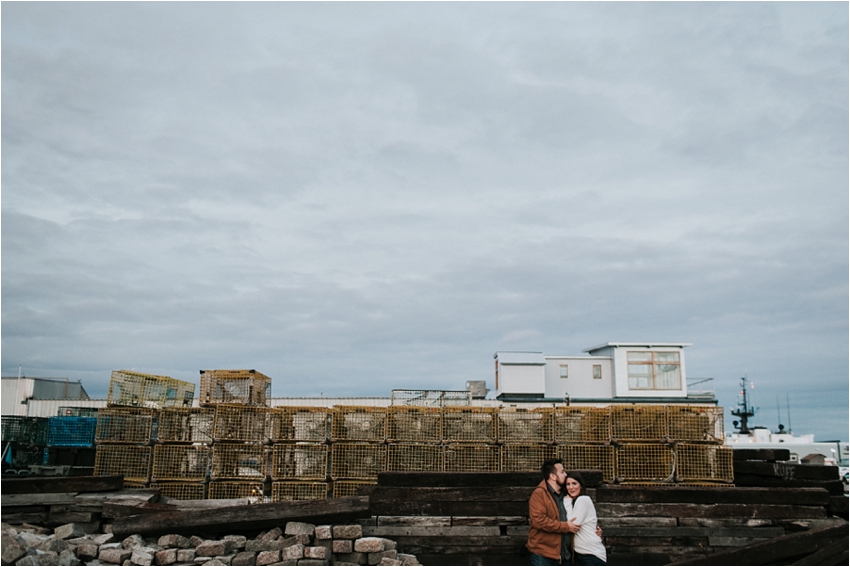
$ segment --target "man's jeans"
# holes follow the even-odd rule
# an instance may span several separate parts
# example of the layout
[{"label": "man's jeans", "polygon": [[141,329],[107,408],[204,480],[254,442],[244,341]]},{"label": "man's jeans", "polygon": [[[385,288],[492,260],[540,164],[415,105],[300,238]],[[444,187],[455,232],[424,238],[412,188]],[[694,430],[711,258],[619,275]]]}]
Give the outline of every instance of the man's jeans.
[{"label": "man's jeans", "polygon": [[569,560],[563,563],[557,560],[551,559],[532,553],[529,558],[530,565],[535,566],[555,566],[562,565],[567,566],[571,564]]}]

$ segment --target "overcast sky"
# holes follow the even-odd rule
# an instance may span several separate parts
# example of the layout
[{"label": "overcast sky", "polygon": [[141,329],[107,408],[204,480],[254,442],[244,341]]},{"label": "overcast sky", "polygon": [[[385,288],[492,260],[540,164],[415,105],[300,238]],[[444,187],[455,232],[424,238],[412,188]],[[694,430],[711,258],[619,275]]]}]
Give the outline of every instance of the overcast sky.
[{"label": "overcast sky", "polygon": [[755,386],[756,422],[774,428],[790,396],[793,430],[823,439],[848,439],[848,3],[376,3],[118,3],[2,3],[2,374],[80,378],[91,395],[104,397],[111,369],[127,368],[197,382],[199,369],[254,368],[272,377],[275,396],[388,396],[392,389],[464,389],[466,380],[493,380],[493,353],[504,349],[569,355],[608,341],[691,341],[686,353],[688,377],[713,377],[720,404],[734,407],[738,379],[746,373]]}]

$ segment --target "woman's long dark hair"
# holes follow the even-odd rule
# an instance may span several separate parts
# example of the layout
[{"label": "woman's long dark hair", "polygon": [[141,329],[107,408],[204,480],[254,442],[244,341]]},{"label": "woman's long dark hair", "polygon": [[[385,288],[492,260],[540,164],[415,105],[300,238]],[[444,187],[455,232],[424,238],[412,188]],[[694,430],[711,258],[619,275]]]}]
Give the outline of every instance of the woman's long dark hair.
[{"label": "woman's long dark hair", "polygon": [[580,490],[579,494],[576,498],[572,498],[572,503],[574,506],[576,500],[579,496],[586,495],[586,490],[585,483],[582,476],[580,472],[576,471],[571,471],[567,473],[567,480],[571,478],[577,481],[580,486]]}]

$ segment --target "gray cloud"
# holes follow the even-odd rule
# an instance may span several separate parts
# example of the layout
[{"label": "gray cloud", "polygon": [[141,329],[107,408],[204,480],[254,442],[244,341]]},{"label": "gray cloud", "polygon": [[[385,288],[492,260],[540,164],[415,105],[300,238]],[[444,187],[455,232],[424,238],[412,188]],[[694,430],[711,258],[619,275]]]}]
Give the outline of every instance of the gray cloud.
[{"label": "gray cloud", "polygon": [[2,5],[2,213],[2,371],[81,378],[91,392],[103,395],[112,368],[132,368],[196,381],[199,368],[257,368],[274,378],[274,395],[387,395],[392,388],[461,388],[467,379],[492,379],[491,354],[498,349],[530,349],[566,355],[609,340],[689,341],[688,373],[716,377],[720,403],[732,406],[739,376],[746,372],[763,396],[764,425],[774,425],[768,407],[777,396],[792,395],[795,431],[846,439],[848,380],[848,6],[829,3],[310,4],[14,3]]}]

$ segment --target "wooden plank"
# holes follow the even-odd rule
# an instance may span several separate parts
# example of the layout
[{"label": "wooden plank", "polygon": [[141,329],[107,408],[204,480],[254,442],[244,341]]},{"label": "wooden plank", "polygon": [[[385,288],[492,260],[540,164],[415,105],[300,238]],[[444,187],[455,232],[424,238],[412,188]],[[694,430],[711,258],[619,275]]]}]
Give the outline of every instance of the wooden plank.
[{"label": "wooden plank", "polygon": [[677,518],[669,517],[607,517],[605,518],[598,518],[598,523],[605,531],[609,527],[674,527],[678,525]]},{"label": "wooden plank", "polygon": [[[533,487],[540,483],[542,478],[540,472],[476,472],[466,473],[444,472],[380,472],[378,476],[378,487],[488,487],[492,488],[503,487],[519,487],[526,486]],[[602,484],[603,480],[601,471],[595,470],[580,470],[588,488],[596,487]]]},{"label": "wooden plank", "polygon": [[376,502],[372,501],[371,506],[372,514],[380,516],[386,515],[391,516],[417,515],[432,516],[466,516],[509,515],[516,516],[528,514],[528,502],[412,502],[398,501]]},{"label": "wooden plank", "polygon": [[733,448],[733,461],[745,461],[749,460],[758,461],[767,461],[771,462],[780,461],[786,461],[790,460],[790,449],[741,449]]},{"label": "wooden plank", "polygon": [[734,481],[737,487],[767,487],[775,489],[780,488],[786,489],[805,488],[821,488],[827,490],[830,494],[841,497],[844,493],[844,487],[843,482],[837,479],[825,481],[800,479],[786,479],[778,477],[772,477],[738,473],[735,477]]},{"label": "wooden plank", "polygon": [[432,527],[452,526],[452,518],[449,516],[438,517],[430,516],[378,516],[376,526],[409,526]]},{"label": "wooden plank", "polygon": [[708,557],[695,558],[673,563],[675,565],[775,565],[782,564],[799,559],[816,551],[847,535],[847,523],[841,525],[817,529],[794,534],[790,534],[756,543],[735,549],[715,553]]},{"label": "wooden plank", "polygon": [[839,479],[837,466],[808,465],[784,463],[769,463],[750,461],[734,461],[733,468],[735,475],[745,474],[792,479],[801,479],[829,481]]},{"label": "wooden plank", "polygon": [[[777,526],[777,521],[773,519],[753,518],[678,518],[678,525],[685,527],[731,528],[745,528],[764,527]],[[634,520],[640,520],[640,518],[634,518]]]},{"label": "wooden plank", "polygon": [[82,506],[103,506],[107,500],[115,502],[121,501],[134,502],[155,502],[159,500],[159,489],[122,489],[117,491],[85,493],[78,494],[75,500],[75,504]]},{"label": "wooden plank", "polygon": [[4,508],[1,515],[2,522],[12,524],[20,524],[27,523],[39,525],[46,524],[48,512],[46,511],[21,512],[7,513]]},{"label": "wooden plank", "polygon": [[698,517],[707,518],[780,518],[798,519],[827,517],[825,507],[809,506],[770,505],[752,504],[723,504],[713,505],[687,504],[646,504],[598,503],[596,507],[600,523],[604,525],[603,518],[610,517],[635,516],[655,516],[662,514],[678,518]]},{"label": "wooden plank", "polygon": [[55,493],[27,494],[3,494],[0,497],[0,502],[2,502],[2,507],[11,506],[47,505],[58,504],[73,504],[77,493],[73,492],[61,493]]},{"label": "wooden plank", "polygon": [[611,485],[597,488],[595,502],[638,503],[678,503],[701,504],[771,504],[779,502],[790,505],[825,506],[829,504],[829,493],[822,488],[790,488],[782,489],[750,487],[746,488],[734,487],[652,487]]},{"label": "wooden plank", "polygon": [[529,530],[530,526],[526,525],[512,525],[510,526],[506,526],[505,535],[512,536],[518,536],[527,537]]},{"label": "wooden plank", "polygon": [[708,537],[695,537],[691,536],[669,537],[642,537],[610,536],[605,535],[605,544],[613,548],[647,548],[651,547],[666,548],[700,547],[704,549],[708,548]]},{"label": "wooden plank", "polygon": [[804,565],[808,566],[815,565],[848,565],[846,559],[848,552],[848,545],[850,545],[850,538],[846,536],[837,541],[792,564],[793,565]]},{"label": "wooden plank", "polygon": [[511,526],[518,525],[528,525],[528,516],[456,516],[451,518],[452,525],[459,526],[478,526],[501,525]]},{"label": "wooden plank", "polygon": [[500,536],[500,526],[430,526],[426,527],[414,526],[376,526],[374,527],[363,527],[363,537],[382,537],[390,539],[400,536],[448,537],[491,536]]},{"label": "wooden plank", "polygon": [[56,524],[77,523],[89,523],[100,519],[101,513],[81,512],[54,512],[51,510],[48,514],[48,521]]},{"label": "wooden plank", "polygon": [[434,554],[426,552],[416,554],[417,559],[424,565],[433,566],[483,565],[494,566],[512,566],[528,564],[528,558],[520,556],[517,552],[509,553],[504,552],[495,554],[484,552],[449,554]]},{"label": "wooden plank", "polygon": [[66,477],[56,477],[3,478],[0,487],[4,495],[56,492],[60,493],[77,492],[96,492],[121,490],[123,486],[123,476],[88,476]]},{"label": "wooden plank", "polygon": [[526,536],[473,537],[436,537],[408,536],[398,536],[394,539],[397,543],[399,549],[418,556],[422,553],[457,554],[482,553],[497,553],[501,552],[516,553],[526,542]]},{"label": "wooden plank", "polygon": [[436,502],[440,501],[459,502],[523,502],[527,503],[535,487],[507,487],[497,490],[485,487],[420,487],[416,488],[386,487],[377,486],[370,496],[370,502],[400,501],[398,500]]},{"label": "wooden plank", "polygon": [[303,521],[316,524],[323,523],[343,522],[370,515],[368,498],[356,496],[332,499],[296,501],[237,506],[219,509],[212,513],[208,510],[177,509],[140,515],[115,518],[111,528],[117,537],[138,533],[144,535],[151,534],[175,533],[192,535],[197,531],[221,531],[236,532],[277,526],[283,521]]},{"label": "wooden plank", "polygon": [[605,537],[625,536],[630,537],[708,537],[713,536],[724,537],[771,538],[785,535],[785,530],[780,527],[732,528],[685,527],[677,526],[673,527],[655,528],[631,527],[603,527]]}]

